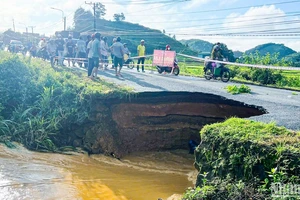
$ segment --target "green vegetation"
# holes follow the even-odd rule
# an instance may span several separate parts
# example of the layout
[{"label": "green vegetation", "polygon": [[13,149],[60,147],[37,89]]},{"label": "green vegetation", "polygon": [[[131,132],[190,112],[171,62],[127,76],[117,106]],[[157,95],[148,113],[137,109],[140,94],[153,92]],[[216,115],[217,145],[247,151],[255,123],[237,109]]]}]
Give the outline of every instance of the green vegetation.
[{"label": "green vegetation", "polygon": [[296,53],[289,55],[285,57],[285,60],[288,60],[286,61],[292,63],[292,66],[299,67],[300,67],[300,53]]},{"label": "green vegetation", "polygon": [[130,92],[126,89],[118,87],[112,84],[101,81],[92,81],[80,72],[68,72],[68,70],[60,68],[59,71],[54,71],[49,64],[40,60],[31,59],[31,63],[25,58],[14,55],[4,52],[0,52],[0,97],[0,142],[16,141],[24,144],[27,148],[37,150],[58,151],[67,143],[63,138],[64,132],[69,130],[74,125],[80,126],[88,120],[91,105],[94,98],[107,98],[111,97],[126,98]]},{"label": "green vegetation", "polygon": [[181,44],[182,43],[193,50],[197,52],[211,52],[213,45],[212,43],[202,40],[198,39],[191,39],[189,40],[180,40]]},{"label": "green vegetation", "polygon": [[190,189],[185,193],[184,198],[189,200],[198,199],[269,199],[271,192],[271,183],[283,183],[298,184],[300,180],[300,170],[299,166],[300,162],[299,158],[300,154],[300,132],[296,132],[290,131],[282,127],[278,127],[274,123],[266,124],[249,120],[235,118],[231,118],[224,122],[205,126],[200,132],[201,138],[201,143],[195,151],[195,167],[199,172],[196,184],[196,189]]},{"label": "green vegetation", "polygon": [[282,44],[268,43],[260,45],[259,45],[254,48],[251,49],[246,51],[245,54],[247,55],[251,54],[255,54],[257,52],[261,55],[271,54],[272,56],[276,54],[279,54],[278,57],[280,59],[292,54],[296,53],[296,51],[295,51],[290,48],[289,48]]},{"label": "green vegetation", "polygon": [[233,85],[228,85],[226,88],[227,92],[236,95],[234,94],[249,93],[251,92],[251,88],[250,87],[243,84],[239,86]]},{"label": "green vegetation", "polygon": [[[122,43],[127,43],[128,48],[131,52],[133,56],[137,54],[137,47],[140,43],[140,40],[145,40],[146,52],[147,55],[152,55],[155,48],[156,49],[165,49],[166,45],[169,44],[172,50],[186,54],[193,55],[197,56],[197,53],[176,40],[175,40],[173,35],[169,35],[161,31],[148,28],[141,25],[127,22],[121,20],[119,21],[111,21],[103,19],[97,19],[97,28],[102,35],[107,37],[108,44],[111,44],[114,37],[120,36],[122,40]],[[92,33],[93,27],[94,18],[92,13],[88,10],[84,10],[83,8],[79,8],[75,11],[74,20],[74,31]]]},{"label": "green vegetation", "polygon": [[[257,68],[235,67],[230,67],[231,71],[233,75],[236,80],[240,80],[249,81],[265,85],[273,85],[282,88],[286,87],[289,88],[300,88],[300,82],[299,71],[284,71],[280,70],[262,69]],[[242,60],[237,61],[247,64],[259,64],[263,65],[284,66],[288,66],[292,65],[284,59],[279,59],[279,54],[275,54],[272,56],[268,52],[264,57],[257,52],[255,54],[245,55]]]}]

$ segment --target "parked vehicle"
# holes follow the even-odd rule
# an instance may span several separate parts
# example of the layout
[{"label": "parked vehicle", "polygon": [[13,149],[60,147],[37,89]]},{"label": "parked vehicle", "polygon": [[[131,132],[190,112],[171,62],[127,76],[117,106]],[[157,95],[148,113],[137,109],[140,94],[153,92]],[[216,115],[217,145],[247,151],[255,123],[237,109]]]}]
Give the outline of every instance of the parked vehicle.
[{"label": "parked vehicle", "polygon": [[229,68],[225,67],[225,64],[213,62],[206,62],[205,65],[204,69],[205,79],[209,80],[212,79],[216,79],[220,78],[223,82],[228,82],[230,79],[230,72]]},{"label": "parked vehicle", "polygon": [[180,72],[180,70],[177,62],[175,61],[174,60],[174,65],[172,67],[166,66],[156,66],[158,73],[160,73],[160,74],[164,72],[167,73],[172,73],[177,76]]},{"label": "parked vehicle", "polygon": [[8,51],[12,52],[13,53],[23,52],[24,48],[24,47],[21,41],[15,40],[11,40],[8,47]]}]

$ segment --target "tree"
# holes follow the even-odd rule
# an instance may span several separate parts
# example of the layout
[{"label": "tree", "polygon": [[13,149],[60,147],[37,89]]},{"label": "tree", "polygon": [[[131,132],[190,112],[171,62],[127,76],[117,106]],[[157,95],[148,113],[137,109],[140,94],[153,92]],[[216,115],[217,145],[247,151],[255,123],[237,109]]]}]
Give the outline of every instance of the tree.
[{"label": "tree", "polygon": [[114,20],[117,21],[124,21],[125,20],[125,16],[124,13],[117,14],[117,13],[113,15]]},{"label": "tree", "polygon": [[164,28],[163,30],[163,34],[166,34],[166,32]]},{"label": "tree", "polygon": [[172,38],[175,40],[176,40],[176,38],[175,33]]},{"label": "tree", "polygon": [[91,11],[87,11],[80,7],[75,11],[74,18],[74,26],[76,31],[80,31],[80,32],[84,31],[90,26],[93,21],[93,13],[92,15]]},{"label": "tree", "polygon": [[106,15],[106,10],[105,5],[104,5],[101,3],[96,3],[95,6],[95,14],[96,18],[100,19],[102,17]]}]

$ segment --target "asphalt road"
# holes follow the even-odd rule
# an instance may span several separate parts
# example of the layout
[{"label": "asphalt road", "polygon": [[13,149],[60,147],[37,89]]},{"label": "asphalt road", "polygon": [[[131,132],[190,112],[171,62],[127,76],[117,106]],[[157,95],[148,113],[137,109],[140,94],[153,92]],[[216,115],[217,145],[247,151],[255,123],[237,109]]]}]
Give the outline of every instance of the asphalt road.
[{"label": "asphalt road", "polygon": [[100,78],[117,84],[123,86],[128,86],[134,88],[136,92],[153,91],[180,91],[199,92],[220,95],[224,97],[242,102],[250,105],[263,106],[268,112],[268,114],[252,117],[249,119],[265,122],[276,122],[277,125],[284,126],[290,129],[296,130],[300,130],[300,92],[295,92],[287,90],[271,88],[259,86],[249,85],[252,92],[251,94],[242,94],[234,95],[230,94],[224,89],[227,85],[238,84],[232,82],[224,83],[219,80],[212,80],[208,81],[203,78],[190,77],[186,76],[176,76],[169,74],[160,74],[156,71],[154,72],[146,71],[145,73],[139,72],[135,69],[129,69],[125,66],[121,71],[124,78],[119,78],[115,76],[115,73],[112,69],[108,70],[100,70],[99,74]]}]

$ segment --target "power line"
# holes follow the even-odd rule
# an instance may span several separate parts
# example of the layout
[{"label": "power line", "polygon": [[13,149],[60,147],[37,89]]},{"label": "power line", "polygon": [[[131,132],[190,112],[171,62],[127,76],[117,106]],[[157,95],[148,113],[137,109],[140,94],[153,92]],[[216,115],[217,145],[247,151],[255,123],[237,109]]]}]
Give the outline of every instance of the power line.
[{"label": "power line", "polygon": [[[175,3],[185,1],[192,1],[190,0],[176,0],[178,1],[172,0],[159,0],[155,1],[151,0],[153,1],[129,1],[125,2],[127,1],[123,1],[119,4],[126,5],[126,4],[135,5],[141,5],[158,4],[171,3]],[[103,2],[103,1],[100,3],[105,4],[115,4],[115,2]]]},{"label": "power line", "polygon": [[[279,14],[265,14],[259,15],[243,16],[243,18],[252,18],[256,18],[256,19],[242,20],[231,22],[230,23],[242,22],[249,21],[253,21],[264,19],[272,19],[290,17],[296,16],[300,16],[300,12],[286,12],[285,15]],[[150,23],[157,24],[164,24],[184,22],[192,22],[205,21],[209,21],[224,20],[224,19],[228,20],[232,19],[236,19],[238,17],[231,17],[223,18],[225,17],[222,17],[218,18],[203,18],[195,20],[179,20],[173,21],[143,21],[143,23],[152,24]],[[255,17],[259,17],[260,16],[268,16],[270,17],[262,18],[257,18]],[[223,22],[219,23],[214,23],[213,25],[223,24]],[[203,25],[211,25],[209,24],[200,24]],[[228,21],[227,23],[229,23]],[[272,16],[274,17],[271,17]]]},{"label": "power line", "polygon": [[[155,16],[172,15],[177,14],[175,15],[186,14],[200,13],[215,12],[229,11],[233,10],[248,9],[252,7],[270,6],[275,5],[291,4],[294,3],[300,3],[300,0],[293,0],[291,1],[287,1],[274,3],[264,4],[260,4],[249,6],[244,6],[228,8],[220,9],[203,10],[192,12],[184,12],[180,13],[180,12],[164,14],[152,14]],[[127,16],[144,16],[148,14],[140,15],[133,15],[127,14]]]}]

